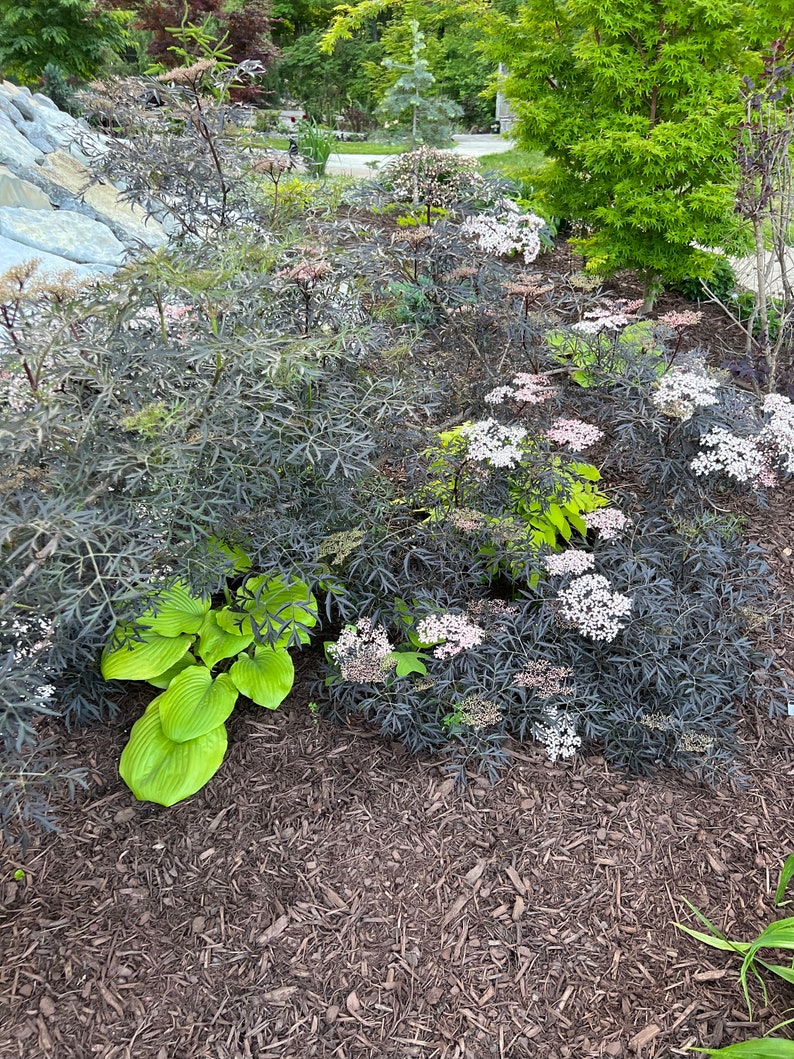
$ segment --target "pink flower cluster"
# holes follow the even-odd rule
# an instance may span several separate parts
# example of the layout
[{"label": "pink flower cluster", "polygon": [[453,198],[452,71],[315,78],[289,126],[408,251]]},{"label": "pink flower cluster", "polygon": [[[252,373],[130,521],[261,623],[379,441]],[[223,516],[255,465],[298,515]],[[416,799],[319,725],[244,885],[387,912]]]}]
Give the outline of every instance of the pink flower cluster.
[{"label": "pink flower cluster", "polygon": [[603,432],[597,427],[575,418],[558,418],[546,432],[546,437],[551,441],[564,446],[575,452],[580,452],[585,448],[600,441],[604,436]]},{"label": "pink flower cluster", "polygon": [[553,576],[560,576],[568,574],[580,575],[594,568],[595,562],[591,553],[575,549],[569,549],[560,553],[546,556],[543,561],[546,570]]},{"label": "pink flower cluster", "polygon": [[500,404],[509,399],[531,405],[535,405],[545,402],[557,393],[557,388],[549,384],[547,376],[540,374],[533,374],[520,372],[515,375],[511,385],[500,386],[489,392],[484,399],[487,404]]},{"label": "pink flower cluster", "polygon": [[614,300],[606,299],[601,308],[585,312],[583,320],[573,324],[571,329],[592,334],[598,334],[607,330],[618,330],[636,320],[636,312],[643,305],[642,300],[628,301],[621,299]]},{"label": "pink flower cluster", "polygon": [[673,312],[667,313],[659,317],[659,322],[664,324],[674,330],[682,330],[697,325],[702,319],[703,313],[698,311],[685,310],[678,312]]},{"label": "pink flower cluster", "polygon": [[602,508],[586,514],[583,517],[588,529],[593,529],[597,531],[600,538],[604,540],[610,540],[618,538],[625,528],[630,524],[631,520],[621,512],[613,508]]},{"label": "pink flower cluster", "polygon": [[420,641],[427,644],[439,644],[434,651],[435,657],[442,659],[451,657],[463,650],[477,646],[484,641],[485,631],[481,626],[473,622],[465,615],[446,612],[440,614],[428,616],[418,623],[416,632]]}]

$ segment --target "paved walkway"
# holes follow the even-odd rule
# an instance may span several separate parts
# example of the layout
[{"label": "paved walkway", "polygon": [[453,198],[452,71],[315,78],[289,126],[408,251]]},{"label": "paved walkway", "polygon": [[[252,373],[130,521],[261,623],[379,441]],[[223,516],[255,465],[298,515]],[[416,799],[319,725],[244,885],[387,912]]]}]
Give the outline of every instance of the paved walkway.
[{"label": "paved walkway", "polygon": [[[374,154],[345,154],[343,148],[338,152],[331,154],[327,168],[329,173],[361,177],[371,177],[374,170],[394,156]],[[511,140],[499,135],[481,134],[483,135],[458,135],[454,137],[455,146],[449,149],[454,153],[476,158],[486,154],[507,152],[514,146]]]}]

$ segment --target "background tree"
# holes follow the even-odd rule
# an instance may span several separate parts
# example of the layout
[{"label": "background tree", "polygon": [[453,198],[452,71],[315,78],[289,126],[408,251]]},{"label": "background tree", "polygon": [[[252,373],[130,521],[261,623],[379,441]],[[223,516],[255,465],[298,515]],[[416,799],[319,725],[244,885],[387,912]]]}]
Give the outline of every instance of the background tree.
[{"label": "background tree", "polygon": [[663,281],[710,274],[716,259],[698,247],[738,247],[740,224],[733,211],[737,172],[734,154],[735,129],[741,119],[739,87],[751,23],[746,3],[731,0],[519,0],[512,14],[489,9],[486,20],[490,36],[485,50],[510,68],[504,87],[519,116],[514,132],[524,145],[542,150],[550,160],[539,181],[544,204],[552,214],[584,224],[584,234],[575,241],[593,272],[608,275],[625,268],[638,268],[644,279],[647,310]]},{"label": "background tree", "polygon": [[20,3],[4,0],[0,5],[0,74],[20,83],[36,84],[48,64],[59,67],[66,75],[88,80],[97,74],[106,63],[109,53],[124,51],[129,41],[125,28],[129,17],[125,12],[102,10],[90,0],[25,0]]}]

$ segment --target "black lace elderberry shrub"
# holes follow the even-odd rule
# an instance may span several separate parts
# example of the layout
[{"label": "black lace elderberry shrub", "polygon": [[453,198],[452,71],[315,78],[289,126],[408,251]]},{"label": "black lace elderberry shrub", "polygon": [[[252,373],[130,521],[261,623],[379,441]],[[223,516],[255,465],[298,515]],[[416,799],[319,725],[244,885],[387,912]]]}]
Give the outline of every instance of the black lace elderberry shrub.
[{"label": "black lace elderberry shrub", "polygon": [[73,290],[55,299],[49,297],[27,277],[2,287],[15,303],[14,329],[0,329],[0,602],[0,739],[9,770],[25,787],[24,796],[3,798],[7,811],[0,821],[11,832],[24,821],[23,803],[40,816],[59,763],[35,770],[43,776],[39,801],[33,806],[36,785],[18,755],[34,749],[43,717],[56,717],[73,726],[105,715],[113,706],[115,688],[98,678],[98,655],[117,619],[140,612],[142,600],[163,577],[186,580],[194,589],[215,593],[224,586],[235,559],[214,542],[245,547],[256,571],[313,581],[329,569],[316,558],[317,544],[333,530],[343,510],[356,522],[365,518],[357,486],[372,474],[381,431],[389,435],[409,414],[393,385],[369,376],[340,342],[299,342],[263,331],[256,298],[246,297],[247,274],[208,281],[201,249],[173,261],[172,273],[184,280],[169,292],[163,282],[164,258],[115,276],[112,286]]},{"label": "black lace elderberry shrub", "polygon": [[755,645],[759,628],[770,638],[774,629],[769,602],[769,571],[760,555],[744,545],[734,523],[705,517],[673,523],[659,513],[591,546],[540,558],[534,585],[506,601],[487,594],[487,587],[469,578],[466,592],[451,596],[452,576],[435,591],[427,582],[417,583],[415,595],[384,609],[362,594],[359,614],[328,649],[327,681],[331,714],[362,713],[387,736],[399,738],[413,751],[440,753],[459,777],[467,764],[493,775],[509,758],[505,737],[539,740],[553,760],[583,750],[600,750],[611,764],[641,773],[665,764],[717,778],[736,768],[736,707],[744,700],[769,699],[770,685],[781,687],[771,705],[781,707],[786,688],[758,679],[774,662]]}]

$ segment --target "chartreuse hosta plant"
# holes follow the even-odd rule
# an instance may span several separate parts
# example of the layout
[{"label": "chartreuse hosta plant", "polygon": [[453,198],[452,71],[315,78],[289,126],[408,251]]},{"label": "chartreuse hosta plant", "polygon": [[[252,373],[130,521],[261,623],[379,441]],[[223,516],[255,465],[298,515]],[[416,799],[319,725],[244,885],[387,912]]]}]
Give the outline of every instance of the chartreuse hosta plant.
[{"label": "chartreuse hosta plant", "polygon": [[248,578],[241,589],[226,592],[225,605],[213,606],[210,597],[193,594],[185,583],[177,580],[165,587],[134,622],[117,628],[102,654],[101,671],[106,680],[142,680],[162,689],[134,726],[120,762],[120,775],[138,799],[169,806],[194,794],[215,774],[224,757],[228,740],[225,725],[241,694],[260,706],[275,710],[294,686],[294,668],[288,646],[309,641],[307,629],[317,624],[317,604],[305,582],[267,575]]}]

